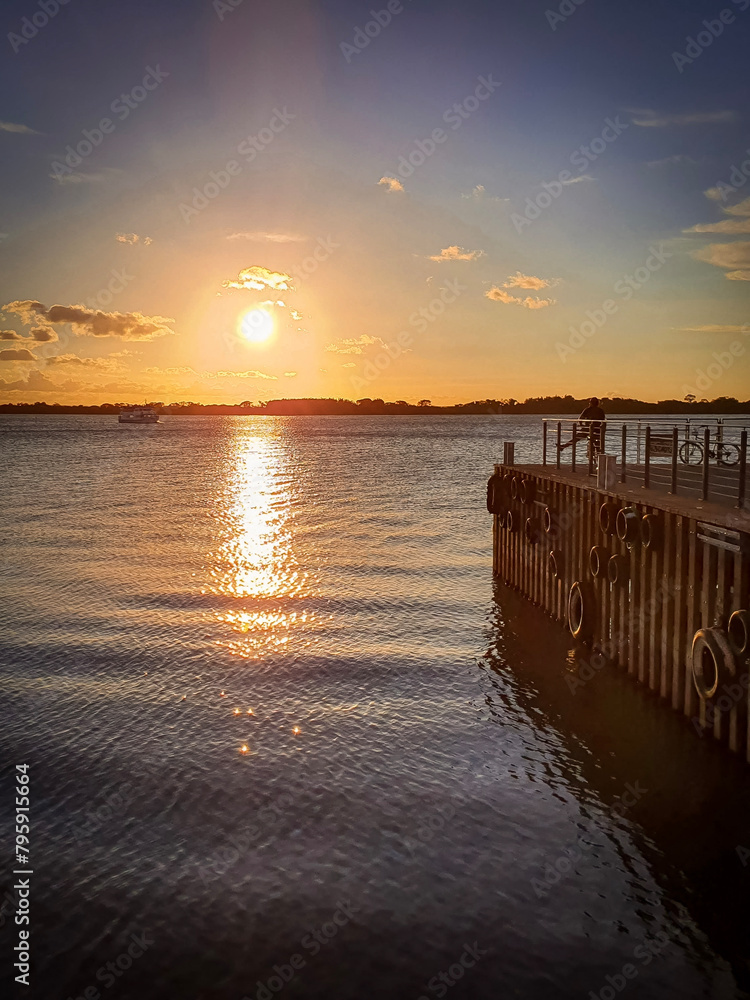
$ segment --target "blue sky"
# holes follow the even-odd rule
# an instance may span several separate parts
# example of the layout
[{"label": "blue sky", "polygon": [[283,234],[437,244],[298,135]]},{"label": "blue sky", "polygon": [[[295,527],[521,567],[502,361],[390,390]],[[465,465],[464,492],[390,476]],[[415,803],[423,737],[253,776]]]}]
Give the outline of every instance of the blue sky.
[{"label": "blue sky", "polygon": [[[446,3],[373,4],[176,2],[116,4],[71,0],[57,9],[25,1],[4,4],[1,125],[0,292],[4,305],[0,349],[0,399],[80,402],[137,399],[224,401],[310,395],[444,401],[563,392],[681,397],[713,365],[705,395],[747,396],[750,253],[750,143],[746,63],[750,0],[712,6],[695,3]],[[23,19],[36,17],[36,35],[19,43]]]}]

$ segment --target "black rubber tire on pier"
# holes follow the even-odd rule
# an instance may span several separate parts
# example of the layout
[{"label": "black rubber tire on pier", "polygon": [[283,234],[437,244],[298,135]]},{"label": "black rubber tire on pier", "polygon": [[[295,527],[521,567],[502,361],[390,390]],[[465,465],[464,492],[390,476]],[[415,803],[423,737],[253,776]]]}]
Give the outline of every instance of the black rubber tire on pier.
[{"label": "black rubber tire on pier", "polygon": [[603,532],[608,535],[614,535],[616,531],[616,520],[618,511],[618,507],[614,504],[610,502],[605,502],[600,506],[599,513],[599,523]]},{"label": "black rubber tire on pier", "polygon": [[523,504],[529,504],[533,503],[536,497],[536,483],[532,480],[526,479],[522,479],[519,488],[519,498]]},{"label": "black rubber tire on pier", "polygon": [[663,538],[663,520],[661,516],[657,514],[645,514],[642,518],[640,523],[641,535],[641,542],[643,547],[651,551],[655,551],[661,547]]},{"label": "black rubber tire on pier", "polygon": [[732,613],[728,622],[727,633],[729,645],[735,657],[742,659],[747,658],[750,653],[750,614],[749,610],[741,609]]},{"label": "black rubber tire on pier", "polygon": [[504,505],[502,501],[503,487],[503,478],[501,474],[495,473],[489,479],[487,485],[487,511],[493,514],[498,514],[502,512]]},{"label": "black rubber tire on pier", "polygon": [[568,626],[572,636],[579,641],[586,643],[590,642],[593,637],[593,633],[595,613],[595,604],[593,595],[589,587],[581,581],[575,581],[570,588],[567,605],[567,616]]},{"label": "black rubber tire on pier", "polygon": [[591,574],[595,579],[606,575],[606,566],[611,554],[602,546],[596,545],[591,548],[589,555],[589,569]]},{"label": "black rubber tire on pier", "polygon": [[541,539],[541,530],[538,521],[534,518],[528,517],[525,522],[524,529],[525,538],[530,545],[536,545]]},{"label": "black rubber tire on pier", "polygon": [[700,698],[707,701],[714,698],[718,690],[736,676],[736,663],[726,633],[718,628],[705,628],[697,631],[693,639],[691,658],[691,670],[695,688]]},{"label": "black rubber tire on pier", "polygon": [[620,540],[629,546],[637,543],[641,541],[640,516],[636,508],[632,507],[619,509],[616,518],[616,523],[617,535]]},{"label": "black rubber tire on pier", "polygon": [[551,574],[554,579],[558,579],[562,576],[563,568],[563,555],[561,551],[556,549],[550,551],[548,558],[548,561]]},{"label": "black rubber tire on pier", "polygon": [[629,564],[629,560],[623,555],[615,554],[609,560],[607,566],[607,571],[609,582],[616,586],[623,586],[628,582],[630,569]]},{"label": "black rubber tire on pier", "polygon": [[551,508],[548,506],[544,509],[542,517],[543,529],[545,534],[549,535],[555,532],[557,525],[555,514]]}]

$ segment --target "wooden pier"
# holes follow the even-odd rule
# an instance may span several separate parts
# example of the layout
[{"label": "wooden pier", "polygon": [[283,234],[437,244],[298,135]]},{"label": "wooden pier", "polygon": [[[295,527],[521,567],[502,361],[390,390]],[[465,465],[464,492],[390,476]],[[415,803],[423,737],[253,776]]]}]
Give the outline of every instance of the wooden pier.
[{"label": "wooden pier", "polygon": [[677,711],[687,716],[697,734],[710,735],[750,762],[750,709],[748,664],[750,619],[750,514],[743,508],[744,486],[740,489],[740,507],[736,505],[737,486],[707,498],[692,495],[694,470],[680,470],[684,489],[669,493],[671,482],[635,475],[601,488],[587,470],[514,463],[512,445],[488,483],[488,508],[493,514],[493,573],[569,628],[580,649],[569,683],[573,692],[602,669],[620,668]]}]

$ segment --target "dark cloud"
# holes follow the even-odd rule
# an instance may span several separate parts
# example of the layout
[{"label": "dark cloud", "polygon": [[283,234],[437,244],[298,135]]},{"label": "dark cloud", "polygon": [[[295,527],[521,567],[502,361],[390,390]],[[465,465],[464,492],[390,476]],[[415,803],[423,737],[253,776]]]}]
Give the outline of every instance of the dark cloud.
[{"label": "dark cloud", "polygon": [[0,378],[0,392],[25,392],[29,391],[40,392],[52,391],[57,392],[73,392],[81,388],[80,383],[69,381],[61,384],[57,383],[41,372],[33,369],[25,379],[14,381],[5,381]]},{"label": "dark cloud", "polygon": [[2,330],[0,333],[0,341],[18,341],[26,339],[15,331],[7,330]]},{"label": "dark cloud", "polygon": [[14,361],[33,362],[38,360],[30,351],[24,348],[19,349],[10,349],[0,351],[0,361]]},{"label": "dark cloud", "polygon": [[16,314],[20,316],[24,323],[29,323],[38,322],[38,313],[44,313],[46,308],[42,303],[34,300],[16,300],[2,307],[3,312]]},{"label": "dark cloud", "polygon": [[51,327],[43,326],[31,328],[30,334],[30,338],[36,342],[42,343],[49,342],[54,342],[58,340],[58,335]]},{"label": "dark cloud", "polygon": [[[174,332],[168,324],[174,323],[174,319],[158,316],[146,316],[138,312],[127,313],[109,312],[87,308],[83,306],[65,306],[57,304],[47,308],[40,302],[33,300],[22,300],[12,302],[2,307],[3,311],[18,314],[27,323],[38,322],[41,318],[52,324],[70,323],[76,334],[100,337],[118,337],[130,341],[148,341]],[[47,329],[42,326],[35,329]]]}]

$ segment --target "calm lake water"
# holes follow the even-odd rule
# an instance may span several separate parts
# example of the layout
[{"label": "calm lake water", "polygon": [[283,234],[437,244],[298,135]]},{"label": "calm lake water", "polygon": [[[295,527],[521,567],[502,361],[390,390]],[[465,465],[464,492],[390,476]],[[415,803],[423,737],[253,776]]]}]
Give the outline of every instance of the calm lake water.
[{"label": "calm lake water", "polygon": [[288,998],[603,998],[746,998],[750,980],[750,822],[748,771],[617,671],[602,671],[574,696],[565,680],[577,657],[564,631],[513,593],[493,586],[485,482],[508,437],[528,461],[539,425],[537,417],[164,418],[155,427],[120,427],[111,417],[0,417],[3,479],[0,711],[3,908],[0,933],[4,974],[17,936],[11,913],[12,779],[16,762],[31,767],[32,989],[16,986],[12,995],[58,1000],[85,996],[213,1000]]}]

